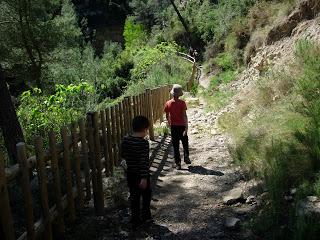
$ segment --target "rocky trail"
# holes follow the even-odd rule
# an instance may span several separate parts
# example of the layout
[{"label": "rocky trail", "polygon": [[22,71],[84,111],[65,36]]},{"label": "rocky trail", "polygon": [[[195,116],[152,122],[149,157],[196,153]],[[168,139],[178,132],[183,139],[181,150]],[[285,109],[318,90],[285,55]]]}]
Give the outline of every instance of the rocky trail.
[{"label": "rocky trail", "polygon": [[[252,216],[258,212],[262,202],[263,194],[262,184],[252,180],[247,183],[239,168],[233,164],[228,149],[230,138],[218,129],[218,118],[226,112],[232,112],[244,99],[248,99],[255,88],[255,84],[267,67],[277,71],[284,71],[290,59],[293,59],[295,46],[300,39],[308,39],[319,41],[319,18],[302,22],[292,31],[292,36],[283,38],[273,44],[262,47],[252,59],[246,70],[240,73],[235,81],[220,87],[235,92],[228,104],[217,112],[206,113],[205,104],[201,99],[186,97],[190,107],[188,113],[190,124],[189,130],[191,166],[183,165],[181,170],[175,170],[173,160],[173,152],[169,137],[161,138],[151,144],[153,165],[152,166],[153,191],[152,210],[154,218],[154,223],[136,232],[130,231],[128,199],[123,172],[119,171],[118,176],[122,176],[112,183],[106,183],[106,200],[110,206],[105,212],[105,216],[95,217],[94,209],[90,203],[77,219],[77,223],[69,228],[67,239],[96,239],[100,240],[115,239],[214,239],[262,239],[250,232],[248,224]],[[201,76],[200,85],[207,88],[210,83],[209,76]],[[111,197],[116,192],[116,197]]]},{"label": "rocky trail", "polygon": [[188,110],[189,122],[189,136],[191,165],[182,164],[182,170],[175,169],[173,157],[173,151],[169,137],[161,138],[151,144],[153,164],[151,168],[152,174],[153,189],[152,210],[154,218],[154,223],[136,232],[130,231],[129,216],[129,210],[126,202],[121,207],[106,210],[105,216],[95,217],[93,209],[89,207],[84,211],[78,223],[72,227],[68,235],[68,239],[247,239],[253,235],[245,227],[245,222],[249,220],[251,215],[257,207],[259,200],[257,196],[256,186],[255,182],[245,182],[240,169],[232,164],[228,148],[226,136],[217,129],[217,116],[222,113],[205,113],[204,104],[196,99],[197,105]]}]

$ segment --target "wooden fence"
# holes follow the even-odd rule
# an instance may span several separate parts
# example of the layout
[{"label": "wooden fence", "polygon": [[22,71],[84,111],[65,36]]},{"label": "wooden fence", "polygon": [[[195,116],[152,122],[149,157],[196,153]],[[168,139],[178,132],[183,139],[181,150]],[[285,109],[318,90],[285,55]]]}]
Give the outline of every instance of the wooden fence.
[{"label": "wooden fence", "polygon": [[186,87],[186,88],[189,92],[194,84],[199,84],[199,80],[201,75],[201,70],[197,64],[196,59],[193,57],[187,54],[179,52],[177,52],[177,55],[182,58],[192,63],[193,64],[192,69],[192,73],[189,80],[188,81]]},{"label": "wooden fence", "polygon": [[[0,152],[0,236],[3,235],[5,240],[22,239],[35,239],[39,238],[48,239],[64,239],[66,226],[64,222],[73,223],[76,218],[76,211],[84,207],[84,202],[93,199],[96,215],[102,215],[105,207],[103,192],[103,178],[113,175],[114,167],[119,165],[120,157],[120,145],[122,137],[130,132],[133,117],[139,115],[147,116],[151,121],[150,140],[154,139],[153,124],[163,118],[163,106],[170,97],[169,92],[170,86],[162,86],[145,92],[136,96],[126,97],[115,105],[99,112],[92,112],[87,114],[86,119],[81,119],[70,126],[62,127],[60,132],[62,143],[56,143],[56,133],[52,132],[48,133],[49,143],[49,149],[44,150],[42,137],[36,137],[34,147],[36,155],[28,158],[25,143],[17,143],[18,164],[5,169],[3,157]],[[16,236],[10,203],[10,196],[8,189],[11,184],[19,185],[21,189],[23,200],[20,204],[25,211],[25,232],[19,236]],[[30,174],[35,172],[38,177],[37,188],[39,192],[41,209],[41,217],[36,220]],[[54,193],[54,199],[49,199],[49,191]],[[49,183],[54,187],[49,188]]]}]

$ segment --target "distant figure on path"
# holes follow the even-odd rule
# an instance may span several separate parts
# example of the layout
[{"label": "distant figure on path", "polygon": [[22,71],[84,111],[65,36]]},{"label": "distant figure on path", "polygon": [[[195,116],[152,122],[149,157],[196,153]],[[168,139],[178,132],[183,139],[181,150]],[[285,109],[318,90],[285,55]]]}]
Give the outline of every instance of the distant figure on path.
[{"label": "distant figure on path", "polygon": [[182,141],[184,152],[184,162],[187,164],[191,164],[189,156],[189,152],[188,129],[188,119],[186,111],[187,107],[186,102],[178,98],[183,95],[182,87],[178,84],[174,84],[172,89],[170,93],[172,94],[173,98],[166,102],[164,109],[168,123],[171,129],[172,142],[174,150],[174,156],[177,169],[181,169],[181,160],[179,148],[180,140]]},{"label": "distant figure on path", "polygon": [[[133,230],[135,230],[145,222],[151,222],[152,218],[150,209],[151,197],[150,175],[149,170],[150,163],[149,154],[149,142],[144,138],[147,136],[150,125],[149,121],[146,117],[142,116],[136,116],[132,122],[132,126],[133,134],[125,137],[122,142],[122,157],[125,161],[125,163],[127,170],[127,181],[130,193],[131,220]],[[142,196],[142,211],[140,211],[140,200]]]}]

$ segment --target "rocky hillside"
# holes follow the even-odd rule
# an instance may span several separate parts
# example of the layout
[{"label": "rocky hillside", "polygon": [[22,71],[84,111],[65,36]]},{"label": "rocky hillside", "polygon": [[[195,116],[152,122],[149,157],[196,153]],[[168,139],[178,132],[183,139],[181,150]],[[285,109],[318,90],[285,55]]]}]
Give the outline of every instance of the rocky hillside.
[{"label": "rocky hillside", "polygon": [[[284,32],[278,32],[276,39],[282,36],[279,40],[272,43],[269,39],[280,26],[275,26],[270,32],[264,45],[258,49],[256,54],[243,72],[239,74],[236,81],[233,82],[226,86],[222,86],[222,88],[230,89],[236,92],[236,94],[227,109],[234,109],[238,103],[247,98],[251,91],[255,91],[255,85],[266,70],[277,71],[285,71],[292,67],[292,64],[295,58],[295,45],[301,40],[310,40],[316,42],[320,42],[320,17],[316,16],[312,19],[307,20],[301,16],[301,21],[294,27],[290,33],[286,33],[284,37]],[[281,26],[286,25],[284,23],[291,24],[291,16],[298,15],[297,11],[302,7],[299,5],[290,16],[285,19]],[[306,2],[313,2],[311,1],[302,1],[302,6],[305,6]],[[318,8],[317,12],[320,12],[320,8]],[[316,5],[320,4],[318,1]],[[299,12],[302,14],[305,12]]]}]

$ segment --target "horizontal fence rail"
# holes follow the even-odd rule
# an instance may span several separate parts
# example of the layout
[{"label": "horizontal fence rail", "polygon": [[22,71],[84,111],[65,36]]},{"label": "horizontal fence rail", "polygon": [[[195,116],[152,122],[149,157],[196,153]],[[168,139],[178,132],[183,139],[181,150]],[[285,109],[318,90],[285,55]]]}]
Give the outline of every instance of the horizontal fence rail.
[{"label": "horizontal fence rail", "polygon": [[[163,121],[163,106],[170,97],[170,86],[164,86],[154,89],[148,89],[139,95],[126,97],[112,106],[98,112],[91,112],[84,118],[68,126],[62,127],[60,133],[62,143],[56,143],[57,133],[52,132],[48,133],[49,148],[44,150],[42,137],[36,137],[34,144],[35,156],[27,157],[26,144],[22,143],[17,144],[18,164],[5,168],[4,159],[0,152],[0,203],[1,219],[0,238],[5,240],[22,239],[64,239],[65,235],[66,224],[76,221],[76,212],[84,207],[84,202],[93,199],[96,215],[102,215],[105,207],[103,192],[103,178],[113,176],[114,167],[119,166],[121,155],[121,139],[131,132],[131,120],[138,115],[143,115],[149,118],[151,124],[149,132],[150,139],[154,141],[154,132],[153,125],[158,121]],[[16,186],[21,190],[22,200],[19,207],[24,209],[24,232],[14,229],[15,223],[10,203],[13,200],[9,190],[10,186]],[[34,188],[38,194],[40,214],[36,214],[35,203]]]},{"label": "horizontal fence rail", "polygon": [[199,80],[201,75],[201,70],[199,66],[198,66],[195,58],[187,54],[181,52],[177,52],[177,55],[182,58],[192,63],[193,64],[191,77],[187,83],[187,89],[189,92],[194,84],[199,84]]}]

